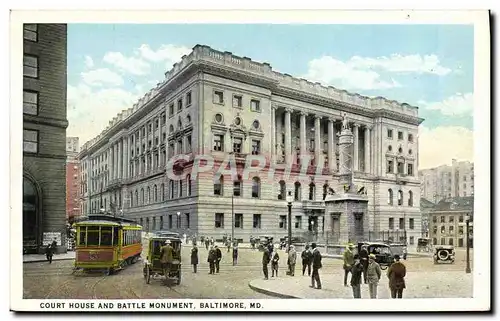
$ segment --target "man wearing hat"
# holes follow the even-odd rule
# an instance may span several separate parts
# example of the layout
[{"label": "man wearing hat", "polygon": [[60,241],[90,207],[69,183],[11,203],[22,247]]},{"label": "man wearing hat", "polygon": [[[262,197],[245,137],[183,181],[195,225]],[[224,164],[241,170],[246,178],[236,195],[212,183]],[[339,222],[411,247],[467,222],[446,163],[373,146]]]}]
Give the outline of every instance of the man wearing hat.
[{"label": "man wearing hat", "polygon": [[361,248],[361,249],[358,254],[359,254],[360,261],[363,267],[363,275],[364,283],[367,284],[367,270],[369,258],[369,255],[367,245],[363,245]]},{"label": "man wearing hat", "polygon": [[404,264],[400,261],[400,257],[397,253],[394,257],[395,262],[390,266],[387,272],[387,275],[389,279],[389,286],[391,293],[391,298],[402,298],[403,291],[405,287],[405,281],[404,279],[406,275],[406,268]]},{"label": "man wearing hat", "polygon": [[319,273],[319,269],[323,268],[321,262],[322,258],[321,254],[315,242],[311,244],[312,252],[312,269],[311,282],[311,286],[309,287],[315,288],[315,282],[317,290],[322,288]]},{"label": "man wearing hat", "polygon": [[343,254],[343,258],[344,280],[344,286],[348,287],[347,279],[352,267],[354,263],[354,255],[353,251],[355,246],[351,243],[349,243],[345,250]]},{"label": "man wearing hat", "polygon": [[163,245],[160,249],[160,260],[165,278],[168,278],[170,269],[170,265],[172,264],[173,260],[173,248],[172,248],[170,240],[166,240]]},{"label": "man wearing hat", "polygon": [[216,244],[214,248],[216,256],[215,267],[216,273],[219,273],[220,266],[220,262],[222,258],[222,253],[220,249]]},{"label": "man wearing hat", "polygon": [[369,261],[367,269],[367,279],[369,287],[370,298],[372,299],[376,299],[377,297],[377,289],[378,285],[381,275],[381,269],[379,265],[375,260],[376,258],[375,254],[370,254],[369,257]]}]

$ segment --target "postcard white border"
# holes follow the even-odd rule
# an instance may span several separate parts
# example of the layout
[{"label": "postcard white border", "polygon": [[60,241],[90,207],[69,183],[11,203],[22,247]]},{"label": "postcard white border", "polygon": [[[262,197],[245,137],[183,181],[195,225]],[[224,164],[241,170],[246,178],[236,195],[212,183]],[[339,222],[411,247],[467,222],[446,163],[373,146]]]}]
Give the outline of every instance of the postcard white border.
[{"label": "postcard white border", "polygon": [[10,308],[14,310],[41,311],[39,304],[40,300],[22,300],[22,273],[21,216],[14,213],[21,213],[22,195],[22,151],[21,147],[22,133],[22,54],[22,22],[76,23],[121,22],[150,23],[162,22],[177,23],[296,23],[375,24],[380,23],[389,24],[474,24],[474,105],[474,137],[475,187],[475,220],[474,224],[475,238],[474,260],[478,260],[474,270],[473,299],[415,299],[398,301],[397,307],[391,300],[364,301],[361,306],[356,300],[281,300],[263,300],[267,311],[277,310],[288,311],[292,306],[298,310],[346,311],[408,311],[417,308],[423,311],[453,311],[484,310],[489,308],[491,296],[490,289],[491,278],[489,269],[490,263],[490,167],[490,52],[488,11],[416,11],[412,10],[390,11],[308,11],[306,16],[303,11],[259,11],[258,15],[251,14],[247,11],[134,11],[13,11],[11,16],[10,43],[10,95],[11,99],[10,128],[10,203],[11,207],[10,220],[11,235],[10,240],[10,281],[11,297]]}]

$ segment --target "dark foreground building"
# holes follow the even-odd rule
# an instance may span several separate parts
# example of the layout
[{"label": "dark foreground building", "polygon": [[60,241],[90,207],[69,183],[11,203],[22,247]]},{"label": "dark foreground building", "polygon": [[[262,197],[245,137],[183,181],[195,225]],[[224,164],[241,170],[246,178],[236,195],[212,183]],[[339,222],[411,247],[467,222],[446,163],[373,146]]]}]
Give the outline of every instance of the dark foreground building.
[{"label": "dark foreground building", "polygon": [[24,24],[23,37],[23,144],[23,247],[25,252],[40,252],[44,251],[43,245],[56,238],[58,242],[58,252],[66,252],[66,209],[65,205],[66,195],[66,129],[68,125],[66,104],[67,90],[67,24]]}]

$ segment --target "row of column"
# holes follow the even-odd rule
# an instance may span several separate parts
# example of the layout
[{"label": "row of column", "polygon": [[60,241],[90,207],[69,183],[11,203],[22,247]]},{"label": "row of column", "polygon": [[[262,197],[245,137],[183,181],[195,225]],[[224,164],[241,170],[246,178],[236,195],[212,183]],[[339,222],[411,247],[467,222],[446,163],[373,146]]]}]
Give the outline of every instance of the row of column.
[{"label": "row of column", "polygon": [[[333,117],[328,117],[328,166],[331,171],[337,171],[336,154],[336,143],[335,122],[340,120]],[[285,164],[292,164],[292,136],[291,115],[293,111],[291,108],[285,108]],[[315,159],[315,163],[319,164],[322,155],[321,140],[321,122],[322,116],[314,115],[314,127]],[[364,137],[364,156],[365,172],[371,173],[371,152],[370,148],[371,134],[371,126],[365,124]],[[300,110],[300,121],[299,125],[300,133],[300,150],[302,156],[307,154],[307,131],[306,121],[307,113]],[[359,129],[360,125],[355,123],[353,127],[354,142],[353,169],[359,172]],[[276,136],[276,107],[273,106],[271,116],[274,127],[272,132],[271,141],[273,147],[271,156],[274,162],[276,159],[276,147],[277,143]]]}]

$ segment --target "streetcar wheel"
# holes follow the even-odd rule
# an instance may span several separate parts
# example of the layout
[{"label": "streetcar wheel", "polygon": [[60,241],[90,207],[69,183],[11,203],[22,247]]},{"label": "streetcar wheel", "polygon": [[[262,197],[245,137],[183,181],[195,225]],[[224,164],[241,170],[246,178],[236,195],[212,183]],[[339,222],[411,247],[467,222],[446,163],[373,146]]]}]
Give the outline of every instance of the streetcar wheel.
[{"label": "streetcar wheel", "polygon": [[146,284],[149,284],[150,282],[151,277],[150,270],[148,267],[146,270],[146,277],[145,275],[146,280]]}]

